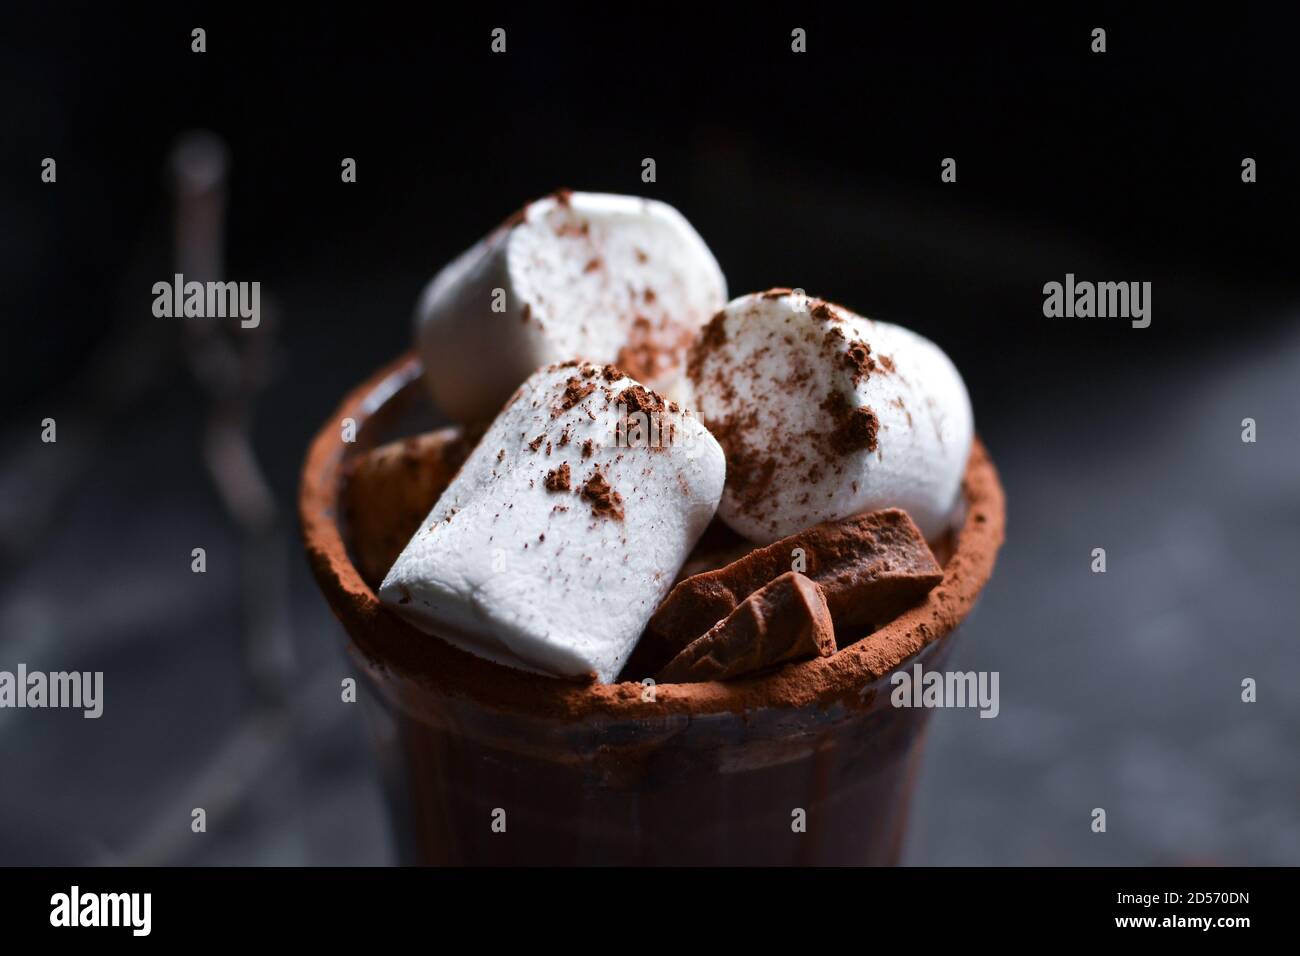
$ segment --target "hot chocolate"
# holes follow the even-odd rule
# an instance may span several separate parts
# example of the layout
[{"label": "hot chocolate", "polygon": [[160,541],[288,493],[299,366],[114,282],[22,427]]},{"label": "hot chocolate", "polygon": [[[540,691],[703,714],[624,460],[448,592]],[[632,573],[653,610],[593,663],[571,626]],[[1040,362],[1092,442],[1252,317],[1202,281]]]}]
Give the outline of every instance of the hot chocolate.
[{"label": "hot chocolate", "polygon": [[[449,863],[870,863],[896,860],[924,713],[890,707],[886,680],[905,661],[937,668],[990,573],[1002,538],[1003,498],[993,466],[973,433],[961,378],[932,343],[826,303],[777,290],[735,300],[707,324],[692,317],[693,338],[665,344],[658,391],[592,353],[531,372],[497,367],[492,388],[521,375],[497,418],[420,436],[394,424],[413,405],[469,388],[445,410],[482,406],[475,383],[433,382],[417,357],[403,358],[354,391],[313,443],[303,476],[301,515],[311,564],[376,692],[379,735],[405,859]],[[544,270],[572,259],[571,237],[598,243],[642,267],[637,243],[683,225],[657,208],[585,206],[565,196],[565,212],[518,216],[476,256],[500,255],[518,288],[546,289],[548,315],[613,323],[601,333],[575,328],[549,340],[602,349],[636,322],[623,297],[585,313],[582,297],[613,286],[578,286],[568,307],[564,283]],[[658,259],[654,281],[684,301],[703,289],[700,256]],[[439,309],[475,300],[476,270],[452,269],[439,278]],[[517,248],[555,248],[527,267],[511,258],[509,233],[531,222],[535,234]],[[441,312],[436,324],[460,336],[470,318]],[[343,443],[335,421],[355,419],[359,441]],[[652,414],[659,430],[655,441],[632,439]],[[420,317],[421,346],[430,349],[427,302]]]}]

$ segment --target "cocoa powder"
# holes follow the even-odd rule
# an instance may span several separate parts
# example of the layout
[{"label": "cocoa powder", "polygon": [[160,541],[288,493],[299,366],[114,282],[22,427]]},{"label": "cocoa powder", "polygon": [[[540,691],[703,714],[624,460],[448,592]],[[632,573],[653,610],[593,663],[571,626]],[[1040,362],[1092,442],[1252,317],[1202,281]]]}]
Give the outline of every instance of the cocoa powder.
[{"label": "cocoa powder", "polygon": [[704,327],[688,352],[687,373],[690,378],[698,381],[702,374],[702,365],[709,355],[725,345],[727,340],[725,325],[726,315],[725,311],[718,311]]},{"label": "cocoa powder", "polygon": [[658,394],[650,391],[638,384],[624,389],[617,397],[617,402],[625,406],[629,414],[639,412],[648,414],[661,411],[665,408],[665,402]]},{"label": "cocoa powder", "polygon": [[643,316],[636,316],[629,329],[627,343],[619,349],[616,359],[617,366],[626,371],[629,377],[641,380],[651,379],[658,376],[663,349],[653,333],[650,320]]},{"label": "cocoa powder", "polygon": [[570,490],[570,469],[567,462],[562,464],[556,469],[547,472],[544,483],[546,490],[554,492],[565,492]]},{"label": "cocoa powder", "polygon": [[592,513],[598,517],[622,521],[624,517],[622,496],[612,488],[605,476],[597,469],[584,484],[581,491],[581,497],[591,505]]},{"label": "cocoa powder", "polygon": [[552,418],[564,412],[571,409],[594,391],[596,386],[590,382],[584,383],[576,375],[566,380],[566,387],[558,406],[552,413]]},{"label": "cocoa powder", "polygon": [[855,385],[867,379],[871,372],[876,371],[877,365],[871,354],[871,347],[865,343],[855,341],[850,343],[843,359],[845,366],[850,369]]},{"label": "cocoa powder", "polygon": [[817,300],[810,311],[811,316],[820,321],[831,322],[836,321],[837,317],[829,305],[825,301]]},{"label": "cocoa powder", "polygon": [[829,450],[836,456],[848,455],[863,449],[874,452],[877,448],[879,423],[874,413],[868,406],[852,408],[842,393],[831,391],[819,406],[829,417],[831,421],[827,439]]}]

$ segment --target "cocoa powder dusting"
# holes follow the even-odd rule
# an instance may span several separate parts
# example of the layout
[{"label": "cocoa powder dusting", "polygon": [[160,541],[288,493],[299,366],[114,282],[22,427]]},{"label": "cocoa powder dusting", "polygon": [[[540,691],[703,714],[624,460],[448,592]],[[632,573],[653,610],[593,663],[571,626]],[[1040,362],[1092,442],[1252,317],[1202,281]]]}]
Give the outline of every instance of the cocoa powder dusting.
[{"label": "cocoa powder dusting", "polygon": [[725,326],[726,311],[719,311],[711,319],[701,332],[697,340],[691,345],[688,356],[687,373],[692,380],[698,383],[703,376],[703,364],[711,353],[726,345],[727,337]]},{"label": "cocoa powder dusting", "polygon": [[853,410],[832,436],[832,445],[842,454],[848,454],[861,449],[872,451],[877,450],[878,421],[873,411],[866,405]]},{"label": "cocoa powder dusting", "polygon": [[580,496],[589,503],[595,516],[621,521],[624,517],[622,496],[612,488],[605,476],[597,469],[584,485]]},{"label": "cocoa powder dusting", "polygon": [[568,462],[561,464],[558,468],[547,472],[545,480],[545,486],[548,491],[557,492],[565,492],[571,490],[571,476]]},{"label": "cocoa powder dusting", "polygon": [[852,373],[854,383],[858,384],[867,379],[871,373],[877,370],[876,360],[872,357],[870,346],[860,341],[852,341],[843,357],[843,363]]},{"label": "cocoa powder dusting", "polygon": [[877,447],[878,421],[872,409],[867,406],[852,408],[844,394],[831,391],[819,406],[831,419],[831,427],[827,436],[827,442],[832,455],[843,456],[861,450],[875,451]]},{"label": "cocoa powder dusting", "polygon": [[572,408],[595,390],[595,385],[589,382],[584,384],[580,379],[575,376],[569,378],[566,382],[566,387],[560,403],[554,414],[559,414]]},{"label": "cocoa powder dusting", "polygon": [[650,320],[643,316],[636,316],[629,331],[627,343],[621,347],[616,358],[618,367],[626,371],[629,376],[635,379],[647,380],[655,377],[659,370],[661,349],[655,340]]},{"label": "cocoa powder dusting", "polygon": [[647,414],[664,409],[664,401],[659,395],[638,384],[625,389],[617,396],[617,402],[624,405],[629,413],[642,412]]},{"label": "cocoa powder dusting", "polygon": [[756,412],[751,411],[745,417],[705,421],[706,425],[723,450],[727,465],[729,489],[738,508],[748,514],[756,516],[761,514],[767,501],[778,463],[777,457],[766,450],[754,450],[744,441],[744,436],[753,433],[757,426]]}]

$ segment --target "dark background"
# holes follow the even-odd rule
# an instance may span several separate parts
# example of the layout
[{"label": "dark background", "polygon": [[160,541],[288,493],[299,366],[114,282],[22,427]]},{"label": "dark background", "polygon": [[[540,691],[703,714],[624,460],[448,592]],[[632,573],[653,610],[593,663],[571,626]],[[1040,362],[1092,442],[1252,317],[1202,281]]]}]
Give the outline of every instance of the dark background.
[{"label": "dark background", "polygon": [[[0,862],[381,862],[392,858],[361,718],[336,705],[342,641],[297,552],[292,503],[304,447],[348,387],[408,346],[415,295],[437,268],[525,201],[559,186],[649,195],[677,205],[713,247],[734,293],[787,284],[914,328],[943,345],[961,370],[1009,495],[1009,539],[996,576],[958,646],[956,667],[1001,671],[1002,716],[940,712],[934,722],[907,858],[914,863],[1300,862],[1300,695],[1294,693],[1300,401],[1296,78],[1288,25],[1250,8],[1136,18],[1119,6],[1049,17],[1016,9],[757,13],[749,7],[412,14],[409,10],[113,10],[56,6],[0,13],[0,276],[5,304],[0,462],[0,668],[105,670],[106,717],[0,710]],[[206,402],[182,361],[178,328],[150,314],[152,284],[173,274],[168,152],[189,129],[213,130],[230,149],[226,277],[259,281],[277,316],[275,358],[253,415],[253,442],[279,504],[300,695],[289,719],[250,688],[242,658],[240,542],[199,457]],[[1082,279],[1153,282],[1153,323],[1042,317],[1042,285],[1070,272]],[[188,833],[189,806],[221,806],[205,838]],[[58,446],[39,443],[43,417],[59,420]],[[1089,812],[1106,806],[1111,831],[1090,834]],[[208,574],[189,573],[193,546],[208,548]],[[1260,680],[1259,703],[1240,703],[1240,680]],[[1108,549],[1108,574],[1089,573],[1092,548]],[[494,26],[508,30],[507,55],[488,52]],[[1092,27],[1108,29],[1108,53],[1089,52]],[[808,30],[808,54],[790,53],[792,27]],[[57,158],[58,184],[40,182],[42,157]],[[340,183],[342,157],[357,158],[358,183]],[[940,160],[957,158],[958,183],[940,183]],[[1245,416],[1259,421],[1258,444],[1239,441]],[[192,27],[207,29],[207,53],[190,53]],[[1240,182],[1244,156],[1258,160],[1258,183]],[[645,156],[656,158],[658,182],[640,182]]]}]

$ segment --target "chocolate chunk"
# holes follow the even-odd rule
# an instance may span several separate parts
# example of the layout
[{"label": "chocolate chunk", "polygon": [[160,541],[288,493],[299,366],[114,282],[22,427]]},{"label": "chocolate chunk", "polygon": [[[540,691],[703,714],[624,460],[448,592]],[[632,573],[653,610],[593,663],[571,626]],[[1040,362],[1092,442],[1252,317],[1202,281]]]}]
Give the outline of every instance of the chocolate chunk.
[{"label": "chocolate chunk", "polygon": [[822,589],[833,620],[838,647],[849,646],[919,601],[942,580],[943,573],[917,527],[903,510],[889,509],[818,525],[760,548],[722,568],[680,580],[660,606],[647,627],[638,656],[650,672],[664,664],[734,610],[748,596],[796,566]]},{"label": "chocolate chunk", "polygon": [[817,656],[830,656],[835,650],[833,626],[826,601],[819,587],[802,573],[787,572],[751,594],[725,618],[675,656],[657,677],[658,681],[677,683],[711,680],[725,680],[753,673],[787,662]]}]

